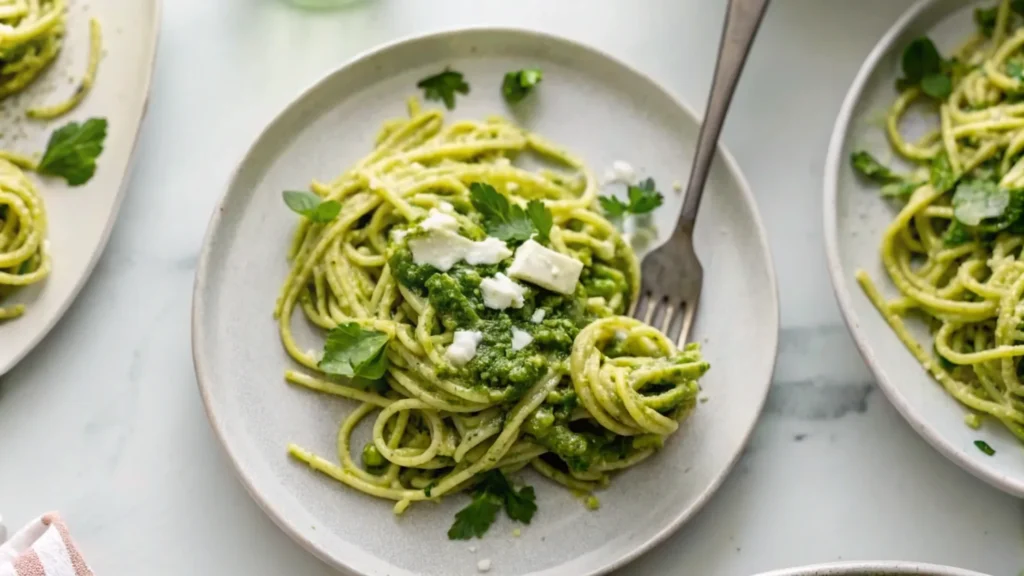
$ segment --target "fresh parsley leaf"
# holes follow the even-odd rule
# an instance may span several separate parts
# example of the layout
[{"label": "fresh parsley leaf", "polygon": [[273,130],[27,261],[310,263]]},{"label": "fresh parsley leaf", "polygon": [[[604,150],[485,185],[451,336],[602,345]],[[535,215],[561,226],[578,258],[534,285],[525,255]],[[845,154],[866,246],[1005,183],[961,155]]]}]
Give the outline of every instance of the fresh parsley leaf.
[{"label": "fresh parsley leaf", "polygon": [[1008,190],[1001,188],[993,182],[975,180],[960,183],[957,187],[952,198],[952,203],[956,220],[968,226],[978,226],[983,220],[999,218],[1003,216],[1010,204],[1010,195]]},{"label": "fresh parsley leaf", "polygon": [[897,174],[887,167],[883,165],[869,153],[865,151],[856,151],[851,154],[851,162],[852,166],[855,170],[866,178],[877,183],[886,184],[901,182],[906,179],[902,176]]},{"label": "fresh parsley leaf", "polygon": [[663,201],[663,196],[655,188],[655,183],[652,178],[648,178],[637,186],[629,186],[628,190],[629,206],[630,212],[637,214],[649,213],[661,205]]},{"label": "fresh parsley leaf", "polygon": [[908,181],[890,183],[881,187],[880,192],[882,196],[902,200],[909,200],[910,197],[923,183],[908,180]]},{"label": "fresh parsley leaf", "polygon": [[494,521],[498,510],[503,506],[510,519],[527,524],[531,522],[537,509],[534,489],[529,485],[517,490],[500,470],[491,470],[484,474],[479,483],[475,486],[473,500],[468,506],[456,514],[456,519],[448,533],[449,539],[466,539],[483,536]]},{"label": "fresh parsley leaf", "polygon": [[977,8],[974,12],[974,20],[980,31],[987,37],[992,37],[997,19],[998,9],[997,5],[987,9],[983,8]]},{"label": "fresh parsley leaf", "polygon": [[72,121],[52,133],[43,156],[37,167],[39,173],[64,178],[70,186],[77,186],[85,183],[91,179],[96,169],[96,160],[102,152],[107,131],[107,120],[103,118],[92,118],[81,124]]},{"label": "fresh parsley leaf", "polygon": [[543,75],[541,70],[536,68],[529,68],[520,70],[507,72],[504,77],[502,88],[502,93],[506,101],[511,104],[517,103],[526,97],[532,90],[542,79]]},{"label": "fresh parsley leaf", "polygon": [[942,72],[942,59],[935,45],[929,37],[920,37],[911,41],[904,50],[902,57],[902,69],[906,80],[915,83],[919,82],[927,75]]},{"label": "fresh parsley leaf", "polygon": [[643,214],[651,212],[663,203],[663,195],[657,192],[653,178],[648,178],[637,185],[630,185],[627,189],[628,203],[622,201],[617,198],[608,196],[599,196],[599,203],[606,214],[610,217],[615,218],[620,217],[627,213],[636,214]]},{"label": "fresh parsley leaf", "polygon": [[599,196],[598,199],[602,209],[607,216],[615,218],[620,217],[627,213],[629,209],[629,205],[616,197],[612,196]]},{"label": "fresh parsley leaf", "polygon": [[1007,60],[1004,68],[1006,75],[1019,81],[1024,81],[1024,63],[1018,59]]},{"label": "fresh parsley leaf", "polygon": [[474,496],[472,501],[468,506],[456,513],[455,521],[448,531],[448,538],[454,540],[467,540],[474,537],[481,538],[491,526],[496,518],[497,512],[502,508],[502,498],[488,492],[482,492]]},{"label": "fresh parsley leaf", "polygon": [[982,440],[978,440],[973,443],[980,451],[989,456],[993,456],[996,452],[988,443]]},{"label": "fresh parsley leaf", "polygon": [[317,223],[326,223],[337,217],[341,209],[341,204],[335,200],[324,201],[317,195],[307,191],[284,191],[283,195],[286,205],[295,212],[304,216]]},{"label": "fresh parsley leaf", "polygon": [[933,98],[940,100],[946,99],[952,92],[952,80],[948,75],[940,73],[934,73],[926,76],[921,80],[921,88],[924,93]]},{"label": "fresh parsley leaf", "polygon": [[537,510],[537,506],[535,502],[535,492],[532,486],[526,486],[517,491],[513,488],[507,493],[505,501],[505,510],[510,519],[527,524],[531,522],[533,516]]},{"label": "fresh parsley leaf", "polygon": [[902,68],[904,76],[897,81],[897,89],[902,90],[915,86],[920,86],[922,91],[930,97],[941,100],[946,98],[952,93],[953,77],[962,72],[962,65],[954,59],[947,61],[942,58],[932,40],[927,37],[919,37],[910,42],[903,52],[902,59]]},{"label": "fresh parsley leaf", "polygon": [[417,83],[417,87],[424,90],[424,96],[427,100],[442,101],[447,109],[452,110],[455,105],[455,93],[466,95],[470,90],[469,84],[464,81],[463,74],[446,68],[443,72],[424,78]]},{"label": "fresh parsley leaf", "polygon": [[935,158],[932,162],[930,170],[930,182],[937,192],[943,193],[954,188],[959,180],[959,176],[954,172],[946,154],[943,152]]},{"label": "fresh parsley leaf", "polygon": [[368,380],[379,380],[386,371],[388,362],[385,347],[389,339],[388,334],[363,328],[358,324],[353,322],[338,325],[329,332],[325,343],[323,359],[317,365],[324,373]]},{"label": "fresh parsley leaf", "polygon": [[550,233],[553,223],[552,214],[542,202],[538,200],[530,200],[527,205],[526,209],[526,213],[532,222],[538,234],[539,239],[543,242],[548,242]]},{"label": "fresh parsley leaf", "polygon": [[523,241],[528,240],[536,231],[542,240],[547,238],[550,231],[552,220],[550,213],[541,201],[530,201],[525,212],[521,207],[510,203],[506,197],[496,191],[494,187],[485,183],[475,182],[470,184],[471,201],[475,209],[481,213],[484,225],[489,235],[508,242]]},{"label": "fresh parsley leaf", "polygon": [[973,235],[968,227],[957,220],[953,219],[942,235],[943,242],[946,247],[955,247],[964,244],[973,240]]}]

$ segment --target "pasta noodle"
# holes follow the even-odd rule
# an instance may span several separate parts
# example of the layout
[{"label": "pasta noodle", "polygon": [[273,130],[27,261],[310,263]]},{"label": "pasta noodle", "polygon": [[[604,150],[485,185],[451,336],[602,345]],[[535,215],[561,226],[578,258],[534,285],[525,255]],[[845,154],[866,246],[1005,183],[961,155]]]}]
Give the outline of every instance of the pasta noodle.
[{"label": "pasta noodle", "polygon": [[[340,215],[324,224],[305,217],[298,226],[289,255],[291,266],[275,308],[284,349],[304,370],[286,371],[287,382],[360,403],[342,422],[338,434],[338,464],[291,443],[289,453],[312,468],[367,494],[394,501],[397,514],[414,502],[435,498],[472,486],[482,473],[494,469],[510,472],[528,465],[572,490],[588,492],[607,484],[610,473],[636,464],[651,455],[693,409],[699,389],[696,381],[709,368],[695,343],[680,350],[658,331],[624,315],[640,286],[637,258],[612,224],[595,210],[597,185],[582,161],[549,141],[495,117],[484,122],[459,121],[446,125],[441,111],[423,110],[411,99],[408,118],[387,121],[372,152],[331,183],[313,182],[311,188],[321,200],[341,202]],[[483,304],[478,286],[509,271],[507,259],[493,265],[456,264],[447,272],[409,261],[409,239],[425,234],[425,216],[441,214],[457,223],[460,234],[474,240],[489,240],[470,190],[479,185],[493,186],[516,207],[538,199],[552,216],[548,249],[583,263],[579,284],[570,296],[528,285],[522,306],[499,310]],[[304,351],[291,332],[295,308],[315,327],[328,331],[347,322],[386,336],[387,370],[380,386],[325,374],[318,354]],[[460,367],[449,356],[459,330],[478,330],[480,342],[475,358]],[[353,432],[366,419],[372,420],[372,441],[362,447],[362,466],[353,456]],[[511,161],[525,156],[551,167],[530,172]],[[530,334],[525,348],[509,342],[515,332]],[[459,285],[445,293],[445,281]]]}]

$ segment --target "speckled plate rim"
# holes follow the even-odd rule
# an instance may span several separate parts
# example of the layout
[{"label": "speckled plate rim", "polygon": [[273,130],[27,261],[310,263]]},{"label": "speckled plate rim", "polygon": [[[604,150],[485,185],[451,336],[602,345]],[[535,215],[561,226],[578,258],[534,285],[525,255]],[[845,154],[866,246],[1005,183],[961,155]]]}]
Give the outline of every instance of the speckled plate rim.
[{"label": "speckled plate rim", "polygon": [[54,309],[49,319],[38,326],[33,336],[19,345],[19,350],[10,356],[6,364],[0,366],[0,377],[10,371],[42,341],[63,317],[86,284],[104,252],[115,224],[133,172],[142,127],[148,111],[151,93],[152,81],[156,62],[162,18],[162,0],[150,0],[154,7],[153,20],[150,24],[153,31],[152,40],[146,48],[150,55],[145,77],[141,84],[145,93],[142,109],[138,118],[135,122],[135,130],[127,164],[120,181],[116,195],[103,230],[86,267],[60,305]]},{"label": "speckled plate rim", "polygon": [[[225,187],[225,191],[213,212],[203,242],[193,288],[192,323],[191,335],[194,367],[205,411],[218,441],[224,449],[243,485],[262,510],[287,534],[305,549],[332,567],[348,574],[361,574],[353,565],[315,546],[306,536],[303,528],[296,525],[264,498],[247,475],[237,452],[225,438],[224,426],[211,407],[211,379],[204,356],[203,337],[200,327],[205,305],[203,299],[212,249],[211,240],[220,225],[228,192],[258,142],[295,106],[333,77],[359,62],[405,44],[446,38],[469,32],[497,32],[524,35],[565,44],[603,59],[643,79],[699,125],[701,117],[650,76],[604,51],[560,35],[520,27],[480,25],[439,30],[407,36],[360,53],[323,76],[297,95],[256,135],[250,148],[241,156]],[[594,568],[578,576],[597,576],[625,566],[666,539],[703,508],[734,468],[750,438],[763,410],[774,372],[778,349],[779,306],[777,276],[766,233],[754,195],[737,162],[720,143],[717,152],[737,186],[745,203],[750,207],[756,228],[753,232],[762,248],[768,276],[772,318],[775,327],[773,340],[767,348],[771,351],[772,365],[763,385],[756,389],[763,390],[755,414],[741,435],[742,440],[722,471],[687,508],[683,509],[674,519],[647,540],[637,543],[633,549],[615,560]]]},{"label": "speckled plate rim", "polygon": [[1015,478],[965,457],[963,453],[926,419],[902,393],[881,367],[866,335],[860,329],[860,322],[854,310],[851,293],[845,287],[846,271],[840,261],[837,218],[839,172],[845,161],[842,153],[858,102],[874,70],[904,31],[940,0],[920,0],[904,13],[891,27],[873,49],[859,70],[840,109],[831,137],[825,166],[823,216],[827,263],[832,285],[846,324],[863,358],[877,379],[879,386],[891,402],[912,427],[932,446],[949,459],[978,478],[999,489],[1019,497],[1024,497],[1024,478]]},{"label": "speckled plate rim", "polygon": [[990,576],[978,572],[952,567],[914,562],[896,561],[852,561],[846,562],[819,564],[760,573],[755,576],[875,576],[880,575],[955,576]]}]

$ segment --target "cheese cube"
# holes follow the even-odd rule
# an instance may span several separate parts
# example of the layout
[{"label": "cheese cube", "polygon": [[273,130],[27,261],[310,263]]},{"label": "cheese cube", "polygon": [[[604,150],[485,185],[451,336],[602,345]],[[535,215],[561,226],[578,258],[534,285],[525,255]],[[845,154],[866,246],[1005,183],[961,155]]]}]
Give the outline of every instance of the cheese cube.
[{"label": "cheese cube", "polygon": [[508,277],[528,282],[558,293],[569,295],[574,293],[583,267],[583,263],[575,259],[547,248],[532,240],[528,240],[517,249],[512,263],[507,270]]}]

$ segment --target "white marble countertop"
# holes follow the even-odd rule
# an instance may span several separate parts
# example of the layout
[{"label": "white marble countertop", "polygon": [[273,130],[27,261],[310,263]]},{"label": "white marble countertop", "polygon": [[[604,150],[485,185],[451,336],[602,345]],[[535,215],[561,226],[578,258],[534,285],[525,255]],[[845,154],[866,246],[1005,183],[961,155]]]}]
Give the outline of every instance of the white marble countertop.
[{"label": "white marble countertop", "polygon": [[[61,510],[98,575],[332,574],[274,526],[244,491],[208,426],[194,381],[189,336],[192,277],[206,223],[234,165],[261,127],[301,89],[362,50],[406,35],[467,24],[521,25],[560,34],[598,46],[649,73],[696,108],[702,108],[710,80],[724,9],[724,0],[373,0],[339,12],[311,14],[292,9],[278,0],[167,0],[149,114],[142,132],[134,176],[107,251],[75,305],[48,338],[0,383],[0,511],[14,527],[47,510]],[[910,0],[778,0],[771,6],[723,135],[755,190],[776,260],[782,303],[781,351],[767,408],[745,455],[710,505],[672,538],[622,572],[632,574],[744,575],[767,569],[843,559],[903,559],[955,565],[1001,576],[1017,575],[1024,566],[1022,503],[974,479],[926,445],[878,392],[842,324],[826,273],[822,246],[821,179],[828,138],[842,98],[862,58]]]}]

